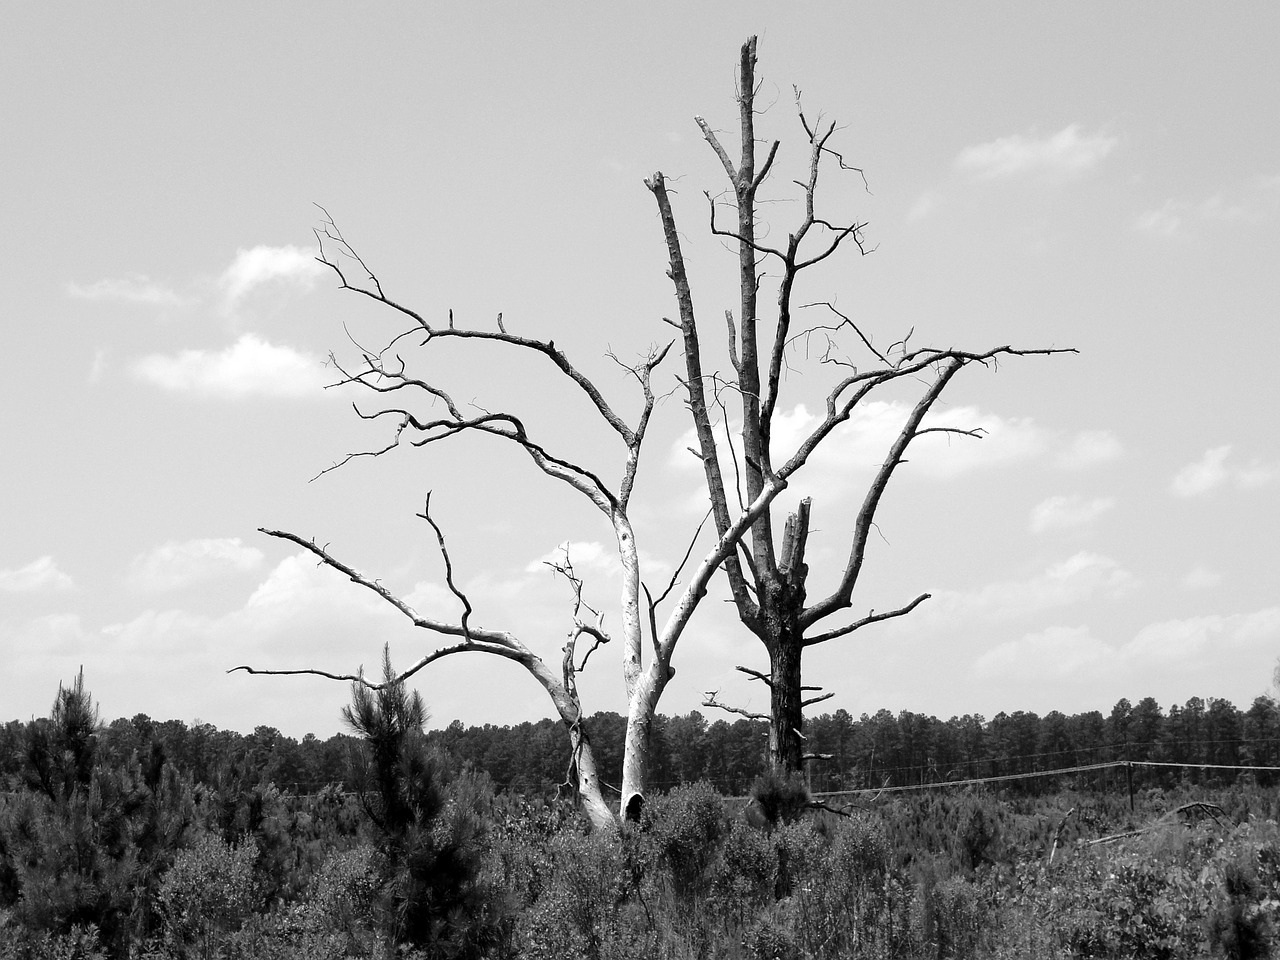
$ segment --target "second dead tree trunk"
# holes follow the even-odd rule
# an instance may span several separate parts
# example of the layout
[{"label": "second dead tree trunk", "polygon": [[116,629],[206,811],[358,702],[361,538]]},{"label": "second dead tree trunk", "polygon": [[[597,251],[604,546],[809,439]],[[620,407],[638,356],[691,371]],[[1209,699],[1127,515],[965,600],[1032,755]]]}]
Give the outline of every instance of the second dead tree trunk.
[{"label": "second dead tree trunk", "polygon": [[[915,401],[868,486],[851,529],[848,559],[835,588],[812,603],[806,554],[812,504],[806,498],[785,520],[781,544],[776,546],[772,504],[752,522],[740,552],[726,558],[724,568],[739,619],[761,642],[769,658],[769,673],[738,667],[770,689],[770,758],[783,775],[800,771],[804,762],[803,708],[835,695],[804,696],[821,688],[803,685],[802,660],[805,648],[850,634],[866,625],[908,614],[930,596],[924,593],[902,606],[823,630],[818,625],[851,606],[882,495],[913,441],[930,432],[980,438],[981,431],[926,425],[927,415],[953,376],[969,364],[991,365],[1001,357],[1074,351],[996,347],[981,352],[909,346],[910,334],[884,349],[831,302],[801,303],[795,297],[800,273],[830,257],[849,241],[863,255],[863,222],[833,223],[815,211],[819,172],[829,166],[863,175],[828,144],[836,124],[809,121],[795,92],[796,113],[807,142],[806,174],[796,180],[805,214],[783,243],[772,245],[760,238],[757,196],[777,161],[780,141],[772,141],[761,164],[756,159],[756,37],[741,47],[737,79],[741,156],[736,164],[710,125],[700,117],[694,119],[725,170],[735,222],[731,229],[717,223],[718,200],[708,195],[711,233],[736,244],[739,280],[738,315],[726,310],[728,375],[704,374],[700,339],[675,218],[661,173],[647,182],[657,201],[667,243],[683,338],[689,406],[717,533],[723,536],[737,518],[730,502],[754,503],[770,484],[789,479],[874,390],[890,384],[922,383]],[[820,332],[827,342],[821,361],[842,371],[826,397],[824,419],[785,458],[773,449],[773,428],[792,342]],[[793,311],[803,307],[823,308],[833,321],[797,330]],[[726,484],[712,408],[722,411],[720,424],[737,484]],[[765,281],[777,287],[774,315],[764,319],[758,301]],[[840,333],[868,355],[856,364],[838,352]],[[733,423],[721,398],[727,392],[741,400]],[[749,716],[759,716],[723,703],[710,691],[706,704]]]}]

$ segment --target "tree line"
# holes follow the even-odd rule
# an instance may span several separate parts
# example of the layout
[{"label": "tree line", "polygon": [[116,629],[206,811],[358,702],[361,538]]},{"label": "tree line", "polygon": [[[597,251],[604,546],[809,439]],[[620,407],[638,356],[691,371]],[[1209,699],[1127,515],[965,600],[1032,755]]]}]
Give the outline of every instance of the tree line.
[{"label": "tree line", "polygon": [[[1247,774],[1262,783],[1274,782],[1274,774],[1215,769],[1211,766],[1280,766],[1280,714],[1270,697],[1258,697],[1246,711],[1226,700],[1194,698],[1165,710],[1150,696],[1134,703],[1122,698],[1107,715],[1097,710],[1068,715],[1059,711],[998,713],[989,720],[973,713],[944,720],[918,712],[881,710],[856,717],[843,709],[810,718],[805,726],[808,784],[816,792],[903,786],[1047,771],[1122,760],[1193,765],[1142,771],[1143,783],[1203,782],[1226,785]],[[273,784],[286,793],[316,794],[331,784],[350,789],[349,760],[358,740],[342,733],[323,740],[310,733],[298,741],[265,724],[246,734],[208,724],[158,720],[139,714],[100,726],[97,749],[105,762],[116,763],[160,749],[172,765],[197,783],[214,784],[230,775]],[[727,795],[744,795],[768,767],[768,723],[757,719],[711,720],[694,710],[684,716],[655,716],[652,782],[661,790],[705,780]],[[467,726],[458,721],[427,733],[427,740],[457,762],[488,774],[497,790],[529,796],[569,793],[571,745],[563,724],[550,718],[520,724]],[[589,717],[600,776],[607,788],[621,783],[626,717],[602,711]],[[0,786],[15,791],[31,729],[50,722],[38,719],[29,722],[11,721],[0,727]],[[1077,773],[1079,783],[1105,786],[1115,772]],[[1060,784],[1030,782],[1017,788],[1040,793]]]},{"label": "tree line", "polygon": [[[708,722],[696,714],[662,720],[672,762],[703,766],[760,757],[748,804],[729,801],[705,781],[653,794],[637,825],[588,832],[586,812],[572,803],[497,792],[485,772],[457,768],[445,751],[539,743],[552,770],[572,748],[555,722],[424,732],[425,706],[384,661],[384,684],[354,684],[344,719],[356,737],[294,741],[265,726],[248,735],[139,717],[103,725],[81,677],[61,688],[48,718],[3,727],[6,791],[0,794],[0,960],[75,957],[97,960],[220,958],[227,960],[586,958],[900,957],[1121,956],[1138,958],[1263,957],[1280,922],[1280,848],[1275,791],[1259,784],[1143,790],[1138,808],[1116,795],[1071,785],[1046,797],[1003,797],[981,787],[864,798],[839,816],[830,804],[814,811],[804,784],[781,778],[769,760],[764,721]],[[971,716],[950,721],[884,712],[854,721],[843,711],[820,718],[819,733],[847,746],[866,733],[873,748],[901,761],[934,729],[934,751]],[[1273,705],[1261,699],[1244,715],[1225,701],[1191,701],[1161,720],[1203,720],[1196,756],[1242,757],[1262,742],[1247,736]],[[1150,745],[1131,738],[1160,708],[1123,701],[1100,723],[1104,744],[1159,755],[1187,747],[1176,724]],[[339,755],[347,789],[292,796],[262,777],[315,769]],[[1028,734],[1034,714],[1002,715],[978,726],[993,744],[1011,728]],[[599,727],[616,733],[603,756],[622,764],[624,718],[602,714]],[[169,759],[207,766],[200,781]],[[1089,838],[1119,831],[1123,845],[1089,843]],[[1100,713],[1067,718],[1096,731]],[[1193,807],[1207,819],[1198,825],[1183,817]]]}]

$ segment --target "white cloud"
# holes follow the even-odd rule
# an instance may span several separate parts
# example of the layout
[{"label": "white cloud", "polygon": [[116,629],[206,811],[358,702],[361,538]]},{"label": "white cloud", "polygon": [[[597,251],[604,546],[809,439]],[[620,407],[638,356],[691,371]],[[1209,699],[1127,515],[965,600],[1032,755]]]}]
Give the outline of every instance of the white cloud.
[{"label": "white cloud", "polygon": [[1261,181],[1248,188],[1243,199],[1229,200],[1220,192],[1201,200],[1193,200],[1182,198],[1169,198],[1161,206],[1141,212],[1132,222],[1135,230],[1166,238],[1189,239],[1196,235],[1196,227],[1208,223],[1238,223],[1257,222],[1264,219],[1273,201],[1266,181]]},{"label": "white cloud", "polygon": [[995,619],[1008,619],[1081,602],[1097,596],[1117,598],[1131,591],[1136,585],[1136,578],[1111,558],[1082,551],[1059,563],[1050,566],[1042,573],[1027,580],[996,582],[972,591],[941,591],[924,607],[929,617],[949,621],[962,616]]},{"label": "white cloud", "polygon": [[[964,405],[928,415],[921,427],[981,431],[981,438],[944,433],[927,434],[914,440],[907,451],[908,471],[917,470],[934,479],[949,479],[973,470],[1032,458],[1045,450],[1048,442],[1043,431],[1028,418],[1005,418]],[[845,476],[850,469],[878,468],[912,409],[906,403],[877,401],[861,404],[848,422],[840,427],[823,445],[812,463],[815,472],[834,470]],[[774,463],[781,464],[818,423],[820,418],[800,405],[780,414],[774,419]],[[681,443],[681,449],[694,444],[690,434],[689,443]]]},{"label": "white cloud", "polygon": [[1215,667],[1225,655],[1256,661],[1263,668],[1273,660],[1275,643],[1280,640],[1280,606],[1245,614],[1203,616],[1157,622],[1141,628],[1129,641],[1116,645],[1096,638],[1088,627],[1053,626],[995,646],[976,660],[972,670],[977,677],[1033,684],[1045,680],[1097,685],[1139,675],[1167,690],[1177,686],[1203,691],[1204,678],[1216,675]]},{"label": "white cloud", "polygon": [[1134,230],[1168,238],[1187,237],[1184,224],[1188,211],[1186,204],[1169,199],[1161,207],[1145,211],[1137,216],[1134,221]]},{"label": "white cloud", "polygon": [[1216,586],[1222,582],[1223,575],[1202,565],[1198,565],[1181,578],[1181,584],[1185,589],[1198,590],[1209,589]]},{"label": "white cloud", "polygon": [[1033,134],[1017,134],[966,148],[956,157],[955,166],[980,178],[991,179],[1027,174],[1037,174],[1057,178],[1068,178],[1080,176],[1099,164],[1117,144],[1117,139],[1101,133],[1084,134],[1079,124],[1073,124],[1051,136],[1037,139]]},{"label": "white cloud", "polygon": [[183,542],[171,541],[135,558],[130,565],[128,580],[135,588],[148,591],[172,590],[227,574],[249,572],[259,568],[264,554],[256,548],[245,546],[239,538],[220,538],[216,539],[196,539]]},{"label": "white cloud", "polygon": [[[981,432],[981,436],[963,436],[952,433],[928,433],[912,441],[897,476],[945,481],[988,468],[1004,467],[1039,457],[1049,449],[1053,437],[1029,418],[1003,417],[971,406],[952,407],[927,417],[921,426]],[[797,495],[820,491],[825,499],[853,493],[861,497],[867,480],[880,465],[910,413],[911,405],[899,402],[873,401],[860,404],[847,422],[837,427],[793,478],[790,491]],[[819,423],[821,418],[801,403],[789,410],[780,410],[775,413],[772,436],[773,465],[779,468]],[[695,433],[691,427],[673,441],[668,461],[673,468],[701,477],[700,461],[689,452],[698,447]],[[689,495],[679,501],[679,508],[686,513],[704,513],[709,508],[705,486],[691,485]],[[724,459],[726,483],[733,483],[733,469]],[[719,446],[722,457],[727,458],[728,450],[722,442]]]},{"label": "white cloud", "polygon": [[274,282],[283,282],[309,289],[325,268],[315,258],[314,253],[296,246],[273,247],[261,245],[239,250],[230,266],[225,270],[220,279],[228,304],[233,304],[261,285]]},{"label": "white cloud", "polygon": [[1206,658],[1213,659],[1220,658],[1241,647],[1280,639],[1280,607],[1270,607],[1250,614],[1212,615],[1153,623],[1143,628],[1122,650],[1126,658],[1137,663],[1152,664],[1162,662],[1184,663]]},{"label": "white cloud", "polygon": [[612,570],[616,562],[616,552],[597,541],[568,541],[527,564],[524,571],[528,573],[542,573],[551,571],[550,564],[562,564],[567,556],[576,571],[590,568]]},{"label": "white cloud", "polygon": [[73,297],[97,301],[116,301],[163,306],[179,305],[184,301],[177,293],[143,275],[133,274],[124,278],[104,279],[85,285],[71,283],[67,284],[67,292]]},{"label": "white cloud", "polygon": [[1051,497],[1036,505],[1031,512],[1030,529],[1035,534],[1058,530],[1065,530],[1087,526],[1116,504],[1112,498],[1095,498],[1087,500],[1077,495]]},{"label": "white cloud", "polygon": [[1278,471],[1255,460],[1244,466],[1238,466],[1227,462],[1232,449],[1231,445],[1221,445],[1207,450],[1200,460],[1187,465],[1180,469],[1171,482],[1171,492],[1180,497],[1191,497],[1201,495],[1229,484],[1245,490],[1263,486],[1276,479]]},{"label": "white cloud", "polygon": [[1086,430],[1080,432],[1070,441],[1069,445],[1058,454],[1057,461],[1060,466],[1070,469],[1082,469],[1117,459],[1122,455],[1123,449],[1119,440],[1109,430]]},{"label": "white cloud", "polygon": [[1092,636],[1087,627],[1053,626],[1039,632],[1028,634],[1018,640],[1001,643],[978,658],[973,667],[975,675],[983,679],[1011,678],[1044,680],[1060,680],[1085,672],[1091,672],[1115,659],[1115,651],[1105,643]]},{"label": "white cloud", "polygon": [[924,193],[915,201],[908,211],[905,217],[906,222],[917,222],[929,216],[936,207],[938,200],[936,195],[931,193]]},{"label": "white cloud", "polygon": [[29,593],[41,591],[63,591],[71,589],[73,585],[71,577],[60,571],[52,556],[45,555],[21,568],[0,570],[0,591],[15,593]]},{"label": "white cloud", "polygon": [[325,382],[320,361],[285,346],[275,346],[252,334],[244,334],[232,345],[221,351],[190,349],[172,355],[152,354],[137,360],[132,367],[135,376],[166,390],[214,397],[237,398],[252,396],[288,397],[318,396]]}]

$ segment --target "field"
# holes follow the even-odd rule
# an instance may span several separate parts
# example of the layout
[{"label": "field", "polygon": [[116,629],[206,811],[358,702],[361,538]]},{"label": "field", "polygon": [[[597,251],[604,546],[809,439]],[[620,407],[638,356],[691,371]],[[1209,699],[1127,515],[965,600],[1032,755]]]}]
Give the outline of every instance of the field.
[{"label": "field", "polygon": [[[248,736],[139,717],[102,726],[80,681],[60,692],[50,718],[0,727],[0,960],[98,958],[306,958],[372,957],[803,958],[1265,957],[1280,922],[1280,801],[1270,773],[1143,760],[1044,776],[1045,754],[996,757],[995,768],[1040,767],[994,783],[944,786],[931,782],[949,725],[934,722],[932,735],[910,715],[859,721],[826,725],[847,730],[832,747],[858,761],[805,782],[761,772],[759,729],[683,718],[664,721],[671,776],[690,770],[717,773],[720,782],[686,781],[648,799],[639,823],[592,832],[570,798],[548,781],[568,759],[550,724],[422,733],[421,702],[379,703],[356,727],[361,736],[295,742],[266,727]],[[1154,758],[1187,751],[1257,760],[1275,745],[1267,739],[1131,742],[1103,732],[1112,750]],[[983,765],[956,753],[947,768],[980,771]],[[859,772],[877,753],[896,765]],[[486,766],[512,777],[498,785]]]},{"label": "field", "polygon": [[[1076,792],[1018,798],[982,791],[927,793],[868,799],[842,814],[801,809],[797,792],[764,782],[751,802],[727,801],[705,784],[679,787],[648,804],[641,827],[613,836],[589,835],[569,804],[495,795],[483,774],[440,778],[435,810],[392,845],[358,801],[334,788],[304,799],[285,796],[270,785],[225,781],[210,789],[190,788],[169,775],[143,800],[134,784],[103,777],[88,796],[57,803],[28,792],[9,797],[2,810],[5,870],[0,879],[0,957],[331,957],[392,955],[392,940],[416,945],[406,955],[429,957],[1140,957],[1265,956],[1280,906],[1280,845],[1275,792],[1247,786],[1143,791],[1132,813],[1125,795]],[[1101,844],[1090,840],[1145,828],[1143,832]]]}]

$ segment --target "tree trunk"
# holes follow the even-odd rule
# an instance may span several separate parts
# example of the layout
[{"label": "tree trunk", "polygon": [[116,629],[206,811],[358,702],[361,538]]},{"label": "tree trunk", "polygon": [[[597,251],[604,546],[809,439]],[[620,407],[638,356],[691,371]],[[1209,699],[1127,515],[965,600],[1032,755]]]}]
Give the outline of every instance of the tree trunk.
[{"label": "tree trunk", "polygon": [[802,694],[802,647],[797,636],[794,640],[788,630],[769,646],[771,686],[771,699],[769,739],[770,761],[775,771],[785,776],[802,771],[804,752]]},{"label": "tree trunk", "polygon": [[650,666],[637,680],[636,687],[630,699],[625,737],[622,792],[620,815],[625,822],[638,822],[646,799],[645,794],[649,780],[652,725],[657,703],[671,673],[665,663],[655,657]]},{"label": "tree trunk", "polygon": [[600,832],[614,827],[616,822],[612,809],[603,797],[592,746],[586,731],[580,723],[568,726],[579,801],[590,821],[594,832]]}]

